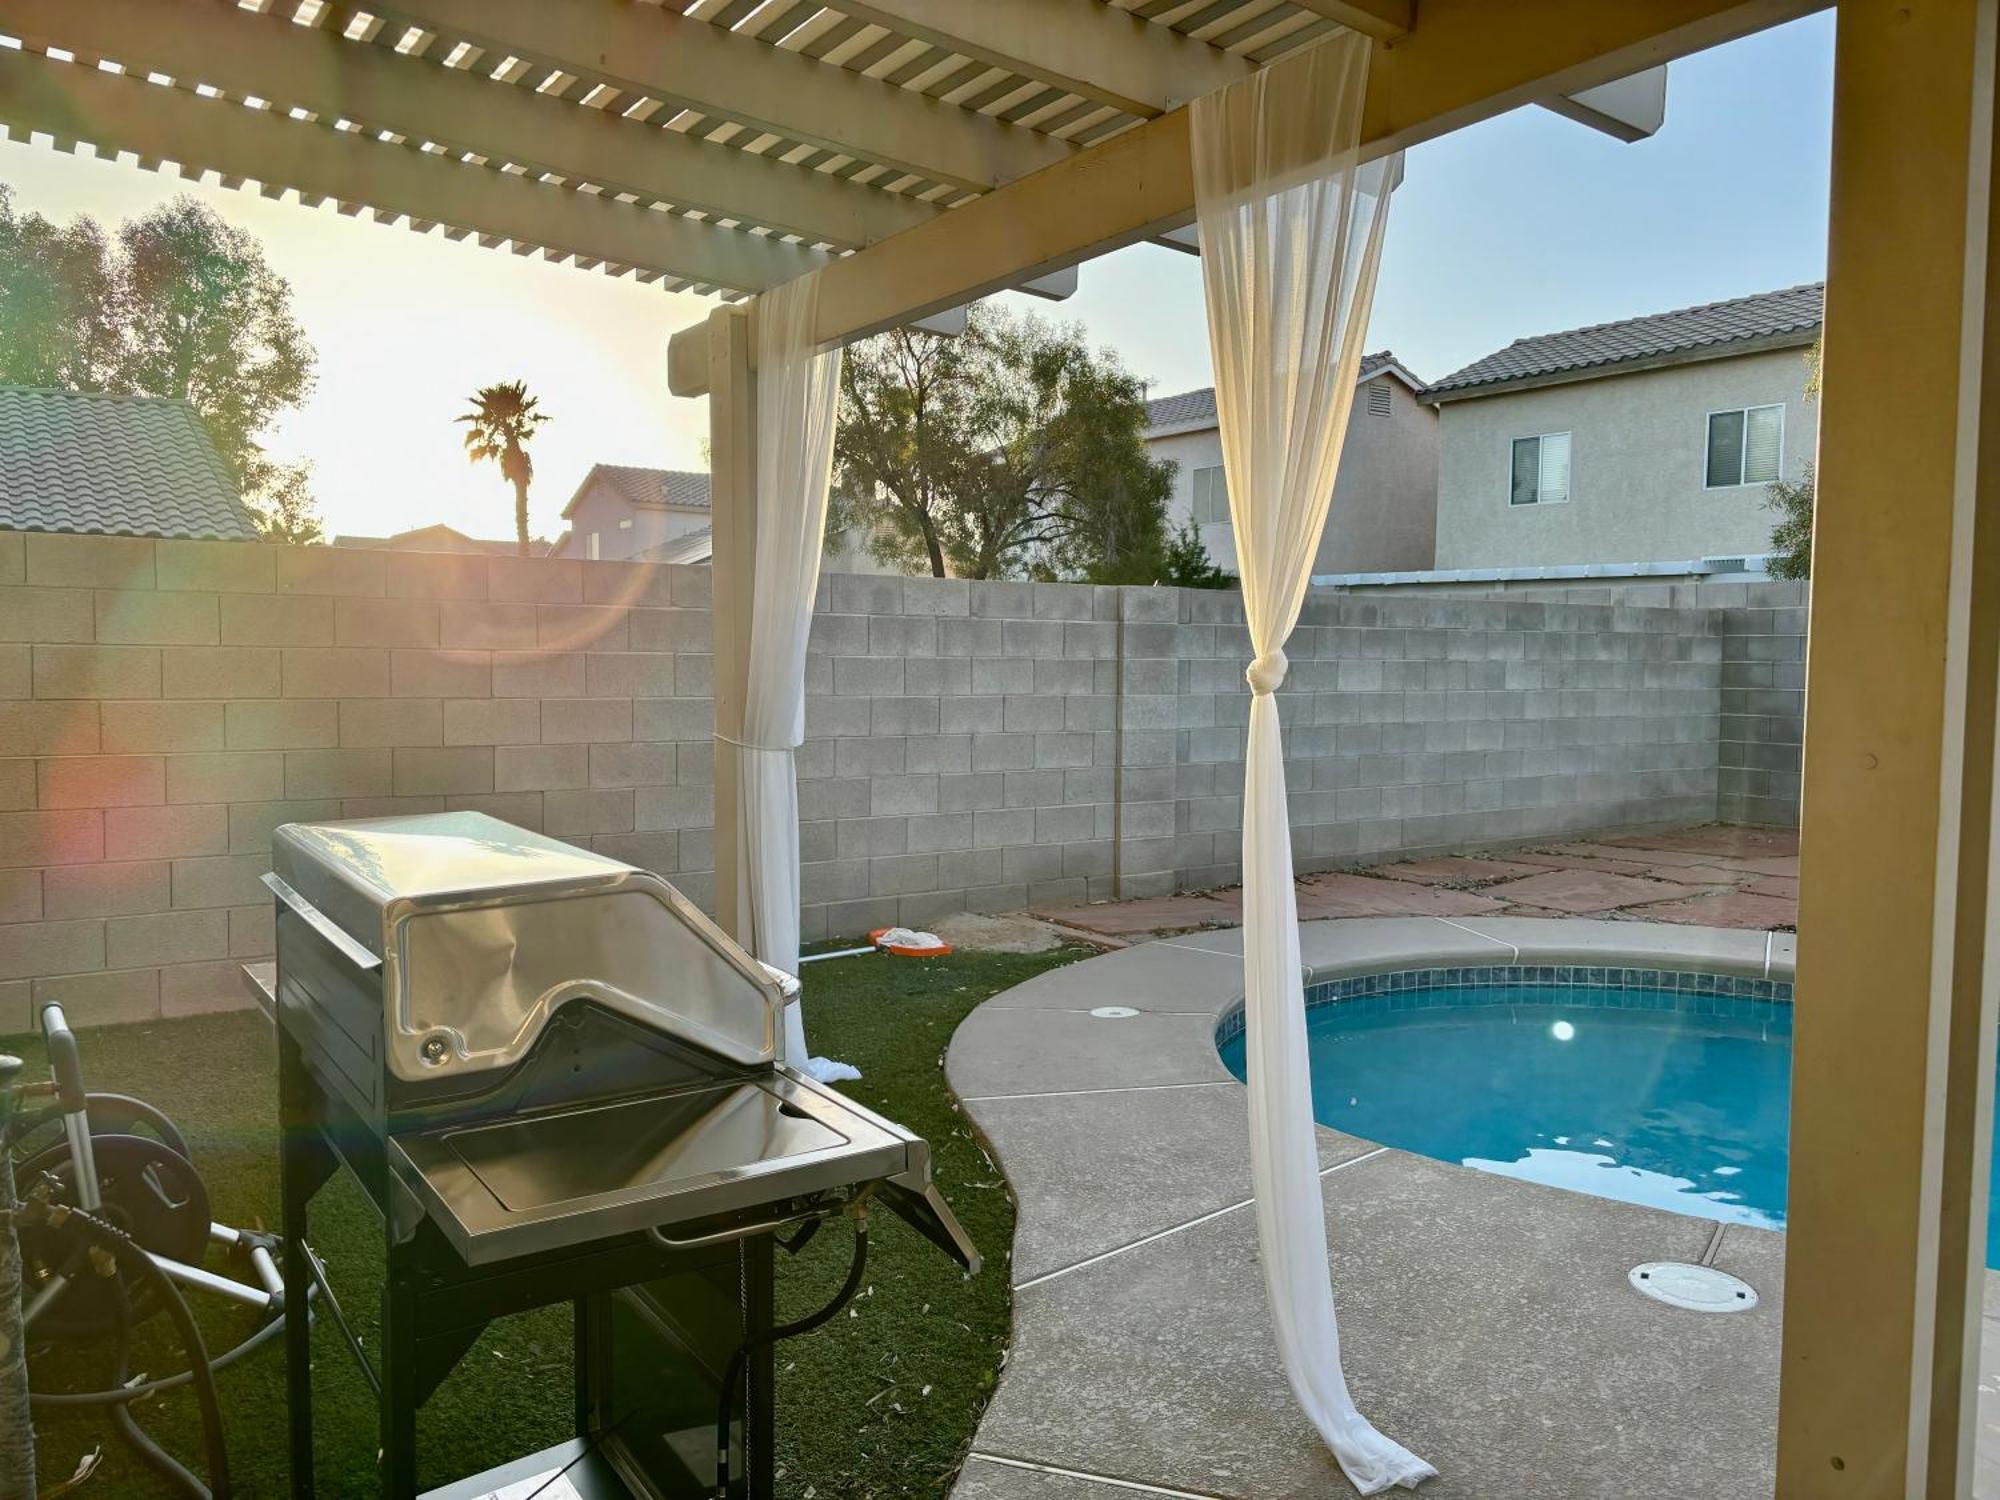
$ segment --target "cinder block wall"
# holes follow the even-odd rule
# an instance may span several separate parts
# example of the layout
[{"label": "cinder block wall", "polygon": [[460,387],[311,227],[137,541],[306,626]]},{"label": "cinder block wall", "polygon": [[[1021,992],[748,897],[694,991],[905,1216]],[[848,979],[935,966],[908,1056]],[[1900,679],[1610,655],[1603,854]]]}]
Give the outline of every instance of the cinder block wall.
[{"label": "cinder block wall", "polygon": [[[1709,820],[1716,816],[1722,641],[1714,611],[1412,595],[1367,597],[1327,591],[1309,597],[1287,651],[1291,664],[1281,700],[1295,864],[1304,869],[1622,826]],[[1248,651],[1239,595],[1188,592],[1171,648],[1178,659],[1180,741],[1177,747],[1175,881],[1190,887],[1237,879],[1243,747],[1249,697],[1241,672]]]},{"label": "cinder block wall", "polygon": [[1551,583],[1522,578],[1502,585],[1402,584],[1345,587],[1339,592],[1358,599],[1403,596],[1479,598],[1674,608],[1716,612],[1723,641],[1722,690],[1717,817],[1726,822],[1797,827],[1799,820],[1801,757],[1804,721],[1804,669],[1810,587],[1805,581],[1729,581],[1717,580],[1652,581],[1629,579],[1591,583]]},{"label": "cinder block wall", "polygon": [[[272,827],[282,821],[472,806],[659,871],[705,904],[712,897],[712,724],[706,569],[0,532],[0,1033],[26,1027],[32,998],[61,998],[84,1024],[177,1015],[238,1001],[237,965],[271,950],[271,905],[260,883]],[[815,938],[967,908],[1005,910],[1165,892],[1234,878],[1247,691],[1241,601],[1233,594],[837,575],[822,582],[809,659],[808,740],[799,757],[805,933]],[[1298,862],[1313,869],[1378,854],[1716,815],[1726,635],[1720,610],[1324,595],[1307,603],[1282,700]]]}]

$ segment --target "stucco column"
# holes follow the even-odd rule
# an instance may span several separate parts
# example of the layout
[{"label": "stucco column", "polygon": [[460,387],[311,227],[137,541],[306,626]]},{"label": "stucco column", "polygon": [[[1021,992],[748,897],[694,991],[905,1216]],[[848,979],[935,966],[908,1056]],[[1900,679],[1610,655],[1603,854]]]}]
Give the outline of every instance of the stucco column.
[{"label": "stucco column", "polygon": [[1838,16],[1824,381],[1806,698],[1798,971],[1777,1490],[1798,1500],[1969,1494],[1983,1251],[1994,1019],[1988,938],[1997,625],[2000,621],[2000,470],[1983,383],[1996,372],[1988,309],[1996,0],[1843,0]]},{"label": "stucco column", "polygon": [[756,487],[757,418],[756,379],[751,363],[751,317],[747,307],[722,307],[711,313],[707,323],[711,484],[713,687],[716,737],[714,805],[716,917],[723,929],[746,946],[750,938],[750,908],[744,880],[746,857],[740,843],[738,758],[728,742],[741,739],[744,720],[757,524]]}]

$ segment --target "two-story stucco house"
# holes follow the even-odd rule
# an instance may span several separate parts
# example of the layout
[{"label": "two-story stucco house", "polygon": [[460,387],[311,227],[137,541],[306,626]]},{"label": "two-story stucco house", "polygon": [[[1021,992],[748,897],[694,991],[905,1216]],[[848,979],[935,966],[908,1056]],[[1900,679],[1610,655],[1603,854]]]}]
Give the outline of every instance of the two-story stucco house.
[{"label": "two-story stucco house", "polygon": [[[707,473],[595,464],[563,510],[571,530],[554,545],[554,555],[601,560],[632,560],[676,564],[708,564],[712,556],[710,479]],[[880,573],[886,571],[853,536],[830,538],[821,566],[828,572]]]},{"label": "two-story stucco house", "polygon": [[[560,555],[596,560],[706,561],[710,514],[710,487],[707,473],[604,464],[594,464],[561,512],[570,529]],[[699,551],[699,557],[681,555]]]},{"label": "two-story stucco house", "polygon": [[1817,447],[1817,409],[1807,400],[1807,352],[1819,337],[1824,284],[1814,284],[1521,340],[1436,382],[1424,394],[1440,415],[1435,567],[1445,569],[1664,562],[1766,554],[1775,517],[1768,503],[1770,482],[1802,477]]},{"label": "two-story stucco house", "polygon": [[[1314,567],[1315,574],[1420,570],[1432,567],[1438,459],[1436,411],[1421,400],[1424,384],[1387,351],[1366,356],[1361,365],[1332,505]],[[1214,391],[1208,388],[1149,401],[1145,439],[1153,458],[1174,460],[1178,467],[1168,516],[1174,528],[1192,518],[1214,563],[1234,573],[1237,568]]]}]

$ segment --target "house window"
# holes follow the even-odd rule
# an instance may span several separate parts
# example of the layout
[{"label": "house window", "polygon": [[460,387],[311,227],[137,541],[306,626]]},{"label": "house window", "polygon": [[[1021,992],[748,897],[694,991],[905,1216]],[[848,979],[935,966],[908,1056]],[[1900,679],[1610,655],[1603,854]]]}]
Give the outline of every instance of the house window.
[{"label": "house window", "polygon": [[1200,467],[1193,471],[1193,520],[1197,525],[1226,524],[1230,521],[1228,494],[1225,471],[1221,466]]},{"label": "house window", "polygon": [[1705,482],[1708,489],[1770,483],[1781,477],[1784,407],[1776,404],[1713,412],[1708,415]]},{"label": "house window", "polygon": [[632,530],[633,522],[631,518],[621,518],[618,523],[619,529],[624,530]]},{"label": "house window", "polygon": [[593,531],[586,537],[586,555],[589,560],[601,560],[601,536],[599,532]]},{"label": "house window", "polygon": [[1570,497],[1571,434],[1564,432],[1515,439],[1512,444],[1510,505],[1517,506],[1567,502]]},{"label": "house window", "polygon": [[1370,416],[1386,418],[1392,416],[1392,394],[1388,379],[1378,378],[1368,383],[1367,392],[1367,410]]}]

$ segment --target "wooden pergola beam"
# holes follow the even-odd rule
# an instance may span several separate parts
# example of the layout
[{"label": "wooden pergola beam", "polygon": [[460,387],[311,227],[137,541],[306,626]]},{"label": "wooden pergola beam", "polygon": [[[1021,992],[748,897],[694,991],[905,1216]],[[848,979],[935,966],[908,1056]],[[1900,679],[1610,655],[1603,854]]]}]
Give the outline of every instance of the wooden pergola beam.
[{"label": "wooden pergola beam", "polygon": [[[1180,108],[828,267],[821,284],[819,337],[823,343],[846,343],[1181,227],[1194,215],[1194,185],[1186,109]],[[1655,0],[1643,5],[1602,5],[1599,0],[1517,0],[1500,7],[1483,0],[1426,0],[1420,24],[1401,43],[1375,43],[1362,128],[1363,152],[1371,157],[1411,146],[1554,94],[1575,93],[1822,8],[1830,0]],[[675,335],[669,352],[670,386],[677,395],[697,395],[707,388],[706,336],[697,327]],[[1291,66],[1289,60],[1271,65],[1279,87]]]},{"label": "wooden pergola beam", "polygon": [[845,14],[1006,71],[1041,80],[1080,96],[1143,118],[1153,117],[1251,72],[1252,64],[1217,47],[1103,4],[1080,5],[1071,0],[845,0],[838,8]]},{"label": "wooden pergola beam", "polygon": [[602,0],[379,0],[371,9],[401,23],[422,25],[450,38],[475,41],[498,57],[509,54],[555,65],[584,80],[641,95],[961,188],[984,191],[1065,157],[1074,149],[1062,141],[692,19],[655,5]]},{"label": "wooden pergola beam", "polygon": [[493,170],[473,169],[444,157],[221,100],[16,50],[0,50],[0,123],[23,134],[46,133],[65,149],[87,142],[102,154],[131,151],[147,166],[168,159],[191,171],[215,170],[227,179],[253,180],[269,190],[296,189],[308,202],[325,200],[480,235],[487,242],[509,241],[560,256],[583,256],[658,277],[754,292],[828,263],[827,255],[777,238],[746,233]]},{"label": "wooden pergola beam", "polygon": [[347,41],[332,32],[241,9],[225,0],[7,0],[4,24],[34,47],[52,46],[171,77],[183,88],[204,83],[239,99],[250,96],[315,113],[324,124],[342,118],[483,157],[637,196],[846,248],[869,244],[929,219],[940,210],[928,204],[573,104],[378,46]]},{"label": "wooden pergola beam", "polygon": [[1409,34],[1413,27],[1413,0],[1292,0],[1301,8],[1376,39],[1393,41]]}]

